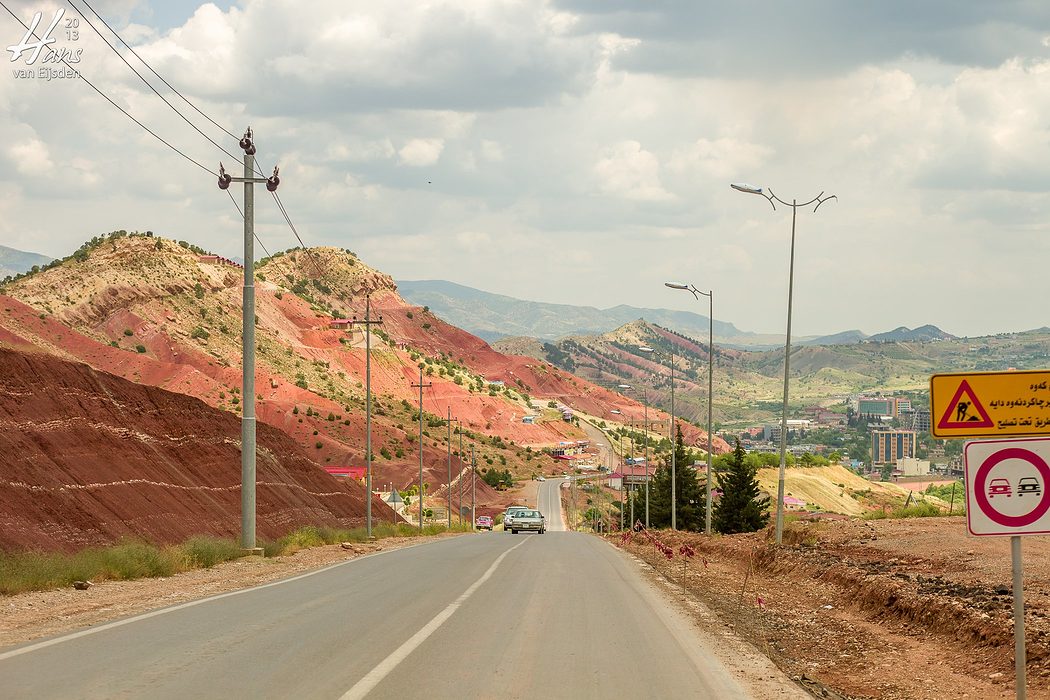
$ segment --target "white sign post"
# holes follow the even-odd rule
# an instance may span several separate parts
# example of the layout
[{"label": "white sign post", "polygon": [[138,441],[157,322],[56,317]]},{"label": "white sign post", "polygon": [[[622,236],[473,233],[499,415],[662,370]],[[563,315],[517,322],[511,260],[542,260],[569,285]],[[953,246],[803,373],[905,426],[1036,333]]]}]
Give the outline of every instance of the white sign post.
[{"label": "white sign post", "polygon": [[974,536],[1009,536],[1011,540],[1014,609],[1016,697],[1020,700],[1026,699],[1026,666],[1021,535],[1050,534],[1050,439],[985,440],[967,443],[964,450],[967,508],[967,528]]}]

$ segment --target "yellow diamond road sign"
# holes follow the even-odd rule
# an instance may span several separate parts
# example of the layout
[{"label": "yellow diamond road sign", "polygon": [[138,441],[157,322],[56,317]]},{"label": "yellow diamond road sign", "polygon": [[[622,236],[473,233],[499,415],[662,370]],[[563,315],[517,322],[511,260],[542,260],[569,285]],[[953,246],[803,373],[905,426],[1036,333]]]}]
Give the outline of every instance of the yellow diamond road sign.
[{"label": "yellow diamond road sign", "polygon": [[930,381],[931,421],[931,433],[939,438],[1050,435],[1050,370],[983,372],[932,375]]}]

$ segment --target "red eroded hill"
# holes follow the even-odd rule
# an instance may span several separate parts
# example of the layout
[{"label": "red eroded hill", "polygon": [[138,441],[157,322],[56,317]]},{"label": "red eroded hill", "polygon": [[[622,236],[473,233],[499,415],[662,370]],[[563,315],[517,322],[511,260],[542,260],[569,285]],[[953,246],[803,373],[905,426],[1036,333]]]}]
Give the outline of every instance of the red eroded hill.
[{"label": "red eroded hill", "polygon": [[[365,458],[364,374],[366,337],[364,327],[336,319],[364,319],[366,295],[371,298],[373,319],[384,321],[371,332],[375,485],[405,488],[418,481],[418,380],[423,369],[423,443],[424,481],[434,495],[448,479],[446,416],[450,412],[466,435],[465,448],[474,445],[480,469],[505,468],[525,477],[552,465],[527,449],[585,438],[584,432],[554,411],[536,410],[552,401],[607,420],[641,420],[643,405],[529,357],[502,355],[479,339],[400,299],[392,278],[363,264],[353,253],[336,247],[288,251],[260,261],[256,269],[256,404],[259,421],[284,430],[318,464],[335,466],[362,465]],[[36,349],[144,384],[192,396],[235,417],[241,410],[241,269],[161,238],[114,235],[93,240],[79,256],[5,286],[0,299],[0,346]],[[453,456],[453,475],[463,468],[457,454]],[[459,440],[454,435],[452,449],[458,452]],[[650,417],[664,417],[650,408]]]},{"label": "red eroded hill", "polygon": [[[0,350],[0,549],[75,550],[85,546],[109,543],[127,535],[161,543],[177,542],[198,534],[238,537],[240,529],[240,421],[232,414],[212,408],[197,399],[127,381],[80,364],[37,353]],[[287,434],[262,423],[258,427],[257,486],[257,534],[262,538],[274,539],[303,524],[355,527],[364,523],[364,491],[357,482],[328,476]],[[396,517],[378,498],[373,499],[373,515],[381,521]]]}]

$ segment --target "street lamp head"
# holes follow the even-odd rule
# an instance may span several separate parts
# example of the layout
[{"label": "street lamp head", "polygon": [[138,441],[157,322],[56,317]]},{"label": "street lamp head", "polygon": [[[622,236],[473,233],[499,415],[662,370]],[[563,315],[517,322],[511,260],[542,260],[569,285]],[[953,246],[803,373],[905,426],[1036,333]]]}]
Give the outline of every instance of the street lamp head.
[{"label": "street lamp head", "polygon": [[623,413],[618,409],[611,409],[610,412],[611,414],[620,415]]},{"label": "street lamp head", "polygon": [[655,349],[651,347],[647,346],[639,346],[638,350],[642,352],[651,353],[655,352]]},{"label": "street lamp head", "polygon": [[665,282],[664,285],[669,288],[683,290],[688,290],[691,288],[688,284],[673,282]]},{"label": "street lamp head", "polygon": [[619,383],[618,388],[625,390],[631,389],[632,387],[631,385],[627,384],[620,384]]},{"label": "street lamp head", "polygon": [[731,188],[741,192],[761,195],[765,197],[765,193],[762,187],[760,187],[745,183],[731,183]]}]

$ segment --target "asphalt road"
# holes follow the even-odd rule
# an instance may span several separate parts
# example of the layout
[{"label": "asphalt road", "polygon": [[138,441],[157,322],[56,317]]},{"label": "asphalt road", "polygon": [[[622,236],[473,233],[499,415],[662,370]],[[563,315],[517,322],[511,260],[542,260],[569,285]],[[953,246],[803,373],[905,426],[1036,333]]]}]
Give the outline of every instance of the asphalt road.
[{"label": "asphalt road", "polygon": [[553,509],[559,481],[549,481],[540,492],[541,505],[550,516],[551,528],[546,535],[495,532],[451,538],[362,558],[288,580],[186,604],[0,652],[0,695],[6,698],[399,698],[597,698],[601,697],[732,698],[749,697],[716,658],[711,642],[703,640],[687,620],[676,613],[617,550],[590,535],[560,531],[560,512]]}]

